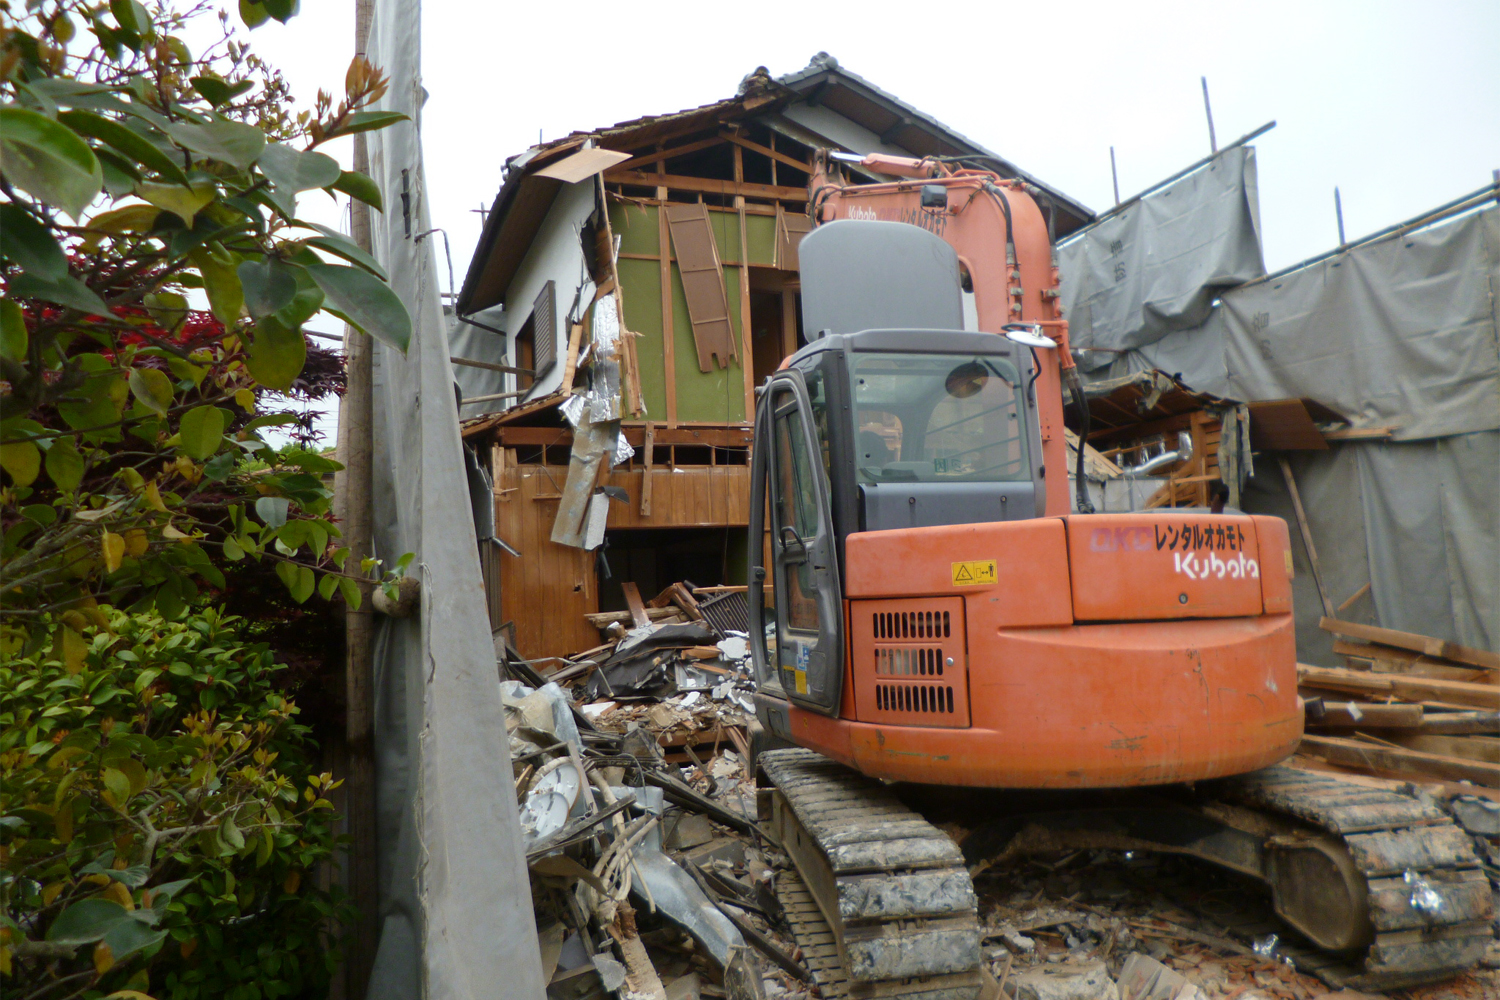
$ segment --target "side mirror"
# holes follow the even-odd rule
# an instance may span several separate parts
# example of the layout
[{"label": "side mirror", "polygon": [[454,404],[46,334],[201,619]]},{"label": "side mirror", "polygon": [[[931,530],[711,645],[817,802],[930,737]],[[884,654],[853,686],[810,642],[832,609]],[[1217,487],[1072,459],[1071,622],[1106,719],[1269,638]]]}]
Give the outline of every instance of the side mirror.
[{"label": "side mirror", "polygon": [[1056,341],[1041,333],[1040,326],[1033,324],[1010,324],[1002,327],[1004,337],[1014,343],[1031,348],[1043,348],[1054,349],[1058,346]]}]

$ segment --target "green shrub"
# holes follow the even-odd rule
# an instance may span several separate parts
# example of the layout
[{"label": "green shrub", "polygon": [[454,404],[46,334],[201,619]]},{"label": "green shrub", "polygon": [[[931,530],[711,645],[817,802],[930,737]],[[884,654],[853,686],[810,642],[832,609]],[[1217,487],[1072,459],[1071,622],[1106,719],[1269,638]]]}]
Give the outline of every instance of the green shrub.
[{"label": "green shrub", "polygon": [[[248,643],[240,636],[240,620],[209,608],[173,621],[101,607],[67,612],[67,619],[34,623],[25,631],[7,626],[0,655],[0,937],[7,995],[24,996],[49,983],[48,1000],[131,989],[162,998],[233,1000],[322,995],[339,956],[327,936],[328,920],[349,919],[337,896],[316,887],[312,874],[335,850],[334,809],[323,795],[338,784],[315,770],[315,749],[292,701],[277,689],[279,666],[266,645]],[[80,635],[85,649],[62,649]]]}]

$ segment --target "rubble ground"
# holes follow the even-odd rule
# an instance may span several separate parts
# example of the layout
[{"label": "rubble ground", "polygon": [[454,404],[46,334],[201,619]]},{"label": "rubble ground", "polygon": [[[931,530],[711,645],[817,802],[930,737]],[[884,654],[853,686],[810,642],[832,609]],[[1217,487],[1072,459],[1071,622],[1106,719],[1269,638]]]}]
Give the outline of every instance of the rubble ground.
[{"label": "rubble ground", "polygon": [[[747,768],[753,687],[744,633],[706,619],[687,586],[673,585],[631,629],[616,620],[600,623],[610,641],[542,673],[507,650],[502,687],[549,998],[643,1000],[809,998],[821,996],[777,901],[777,882],[795,872],[789,859],[758,833],[754,775]],[[982,1000],[1438,1000],[1500,1000],[1500,944],[1492,946],[1485,968],[1440,983],[1382,994],[1335,989],[1293,968],[1274,935],[1242,941],[1213,918],[1233,908],[1270,907],[1260,884],[1191,858],[1104,849],[1032,854],[971,867],[979,907],[983,961],[991,977]],[[1436,797],[1474,837],[1493,886],[1500,849],[1489,802],[1450,787],[1414,788]]]}]

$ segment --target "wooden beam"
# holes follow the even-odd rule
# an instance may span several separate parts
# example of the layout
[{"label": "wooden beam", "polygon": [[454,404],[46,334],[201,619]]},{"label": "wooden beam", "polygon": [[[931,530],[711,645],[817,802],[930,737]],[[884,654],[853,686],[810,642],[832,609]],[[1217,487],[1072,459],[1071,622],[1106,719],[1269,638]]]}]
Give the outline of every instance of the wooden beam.
[{"label": "wooden beam", "polygon": [[[637,448],[644,446],[648,429],[658,445],[695,445],[708,447],[744,449],[751,445],[754,430],[750,427],[699,427],[681,426],[671,429],[664,428],[654,422],[639,425],[625,424],[621,430],[628,443]],[[495,429],[495,440],[511,447],[524,446],[569,446],[572,441],[572,430],[565,427],[503,426]]]},{"label": "wooden beam", "polygon": [[1348,657],[1355,657],[1380,663],[1387,672],[1410,673],[1414,675],[1486,683],[1500,682],[1500,673],[1478,667],[1430,658],[1423,654],[1391,647],[1336,638],[1333,644],[1333,653]]},{"label": "wooden beam", "polygon": [[1295,478],[1288,462],[1283,456],[1278,461],[1290,496],[1292,501],[1302,540],[1307,553],[1315,584],[1326,614],[1331,619],[1335,614],[1335,609],[1323,582],[1317,553]]},{"label": "wooden beam", "polygon": [[1395,432],[1399,430],[1401,425],[1363,428],[1351,428],[1337,431],[1325,432],[1323,437],[1328,441],[1353,441],[1386,440],[1392,437]]},{"label": "wooden beam", "polygon": [[1424,776],[1453,781],[1472,781],[1485,787],[1493,787],[1500,783],[1500,765],[1402,748],[1396,748],[1336,737],[1308,735],[1303,737],[1300,752],[1322,757],[1330,762],[1346,766]]},{"label": "wooden beam", "polygon": [[1405,748],[1422,752],[1489,762],[1493,764],[1500,764],[1500,739],[1486,736],[1464,736],[1420,734],[1412,735],[1392,735],[1392,740]]},{"label": "wooden beam", "polygon": [[1423,706],[1416,704],[1386,704],[1348,701],[1344,702],[1324,701],[1323,714],[1315,718],[1310,712],[1307,716],[1306,725],[1316,727],[1355,728],[1413,728],[1421,725],[1424,714]]},{"label": "wooden beam", "polygon": [[1320,627],[1329,632],[1371,642],[1392,646],[1483,668],[1500,670],[1500,654],[1475,649],[1432,637],[1385,628],[1342,621],[1331,615],[1320,620]]},{"label": "wooden beam", "polygon": [[1363,596],[1371,591],[1371,583],[1367,582],[1353,594],[1337,607],[1338,612],[1345,611]]},{"label": "wooden beam", "polygon": [[[703,178],[669,175],[663,171],[656,174],[632,171],[616,170],[606,172],[604,176],[607,182],[694,192],[718,194],[728,197],[737,195],[749,197],[795,201],[806,201],[808,197],[807,189]],[[659,198],[666,197],[658,193]]]},{"label": "wooden beam", "polygon": [[1500,686],[1416,677],[1400,674],[1383,674],[1339,668],[1325,668],[1298,663],[1299,684],[1319,688],[1385,695],[1412,702],[1435,701],[1491,710],[1500,709]]},{"label": "wooden beam", "polygon": [[661,163],[668,159],[690,154],[714,146],[721,145],[724,140],[720,137],[713,137],[675,147],[664,149],[648,154],[635,157],[614,166],[611,170],[632,170],[640,167]]},{"label": "wooden beam", "polygon": [[1088,443],[1097,448],[1102,448],[1119,441],[1131,440],[1188,429],[1191,424],[1191,414],[1184,413],[1149,421],[1116,427],[1105,427],[1090,431]]},{"label": "wooden beam", "polygon": [[[792,157],[724,130],[719,137],[736,145],[768,157],[775,161],[780,162],[811,175],[814,171],[811,166]],[[629,163],[620,165],[626,167]]]},{"label": "wooden beam", "polygon": [[535,374],[534,370],[457,357],[450,357],[451,363],[463,366],[491,370],[503,373],[531,376]]},{"label": "wooden beam", "polygon": [[627,602],[629,613],[635,627],[640,627],[649,624],[650,620],[637,586],[634,582],[627,581],[622,583],[622,592]]}]

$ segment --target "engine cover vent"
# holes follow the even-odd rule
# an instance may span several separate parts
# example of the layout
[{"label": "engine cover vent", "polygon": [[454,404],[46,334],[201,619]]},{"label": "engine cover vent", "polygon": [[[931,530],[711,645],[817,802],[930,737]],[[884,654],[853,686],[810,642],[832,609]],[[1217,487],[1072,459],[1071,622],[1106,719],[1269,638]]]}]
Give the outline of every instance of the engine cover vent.
[{"label": "engine cover vent", "polygon": [[857,720],[865,722],[934,727],[964,728],[970,725],[967,674],[967,661],[962,598],[943,598],[851,601],[850,606],[851,649]]}]

